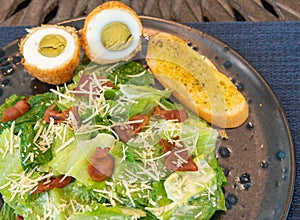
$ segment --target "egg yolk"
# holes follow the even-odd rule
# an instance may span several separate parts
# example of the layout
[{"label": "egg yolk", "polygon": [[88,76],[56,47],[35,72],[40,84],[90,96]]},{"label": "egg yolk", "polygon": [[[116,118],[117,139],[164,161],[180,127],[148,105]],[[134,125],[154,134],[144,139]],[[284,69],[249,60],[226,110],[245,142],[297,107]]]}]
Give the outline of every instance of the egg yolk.
[{"label": "egg yolk", "polygon": [[101,41],[104,47],[109,50],[116,51],[120,51],[124,49],[125,49],[131,45],[133,37],[127,25],[121,22],[113,22],[111,23],[110,23],[104,27],[101,33]]},{"label": "egg yolk", "polygon": [[39,44],[39,53],[47,57],[56,57],[60,55],[64,50],[67,44],[67,43],[66,39],[62,36],[57,34],[48,34],[50,35],[45,35],[42,39]]}]

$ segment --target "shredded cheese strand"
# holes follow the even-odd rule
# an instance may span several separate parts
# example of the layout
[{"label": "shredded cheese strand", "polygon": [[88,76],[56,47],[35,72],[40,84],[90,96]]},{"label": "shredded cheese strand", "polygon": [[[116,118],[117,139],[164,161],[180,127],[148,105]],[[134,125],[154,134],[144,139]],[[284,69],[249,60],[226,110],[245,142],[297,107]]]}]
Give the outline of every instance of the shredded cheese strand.
[{"label": "shredded cheese strand", "polygon": [[69,140],[64,143],[59,147],[56,149],[56,153],[58,153],[63,150],[74,141],[75,141],[75,137],[71,137]]}]

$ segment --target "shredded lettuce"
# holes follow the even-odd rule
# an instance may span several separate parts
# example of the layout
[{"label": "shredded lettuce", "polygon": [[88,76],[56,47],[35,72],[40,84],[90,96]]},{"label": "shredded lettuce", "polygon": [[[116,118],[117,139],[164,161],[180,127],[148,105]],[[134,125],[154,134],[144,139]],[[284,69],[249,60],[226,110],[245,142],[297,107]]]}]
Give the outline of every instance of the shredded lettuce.
[{"label": "shredded lettuce", "polygon": [[[131,61],[114,66],[84,63],[75,74],[73,83],[57,88],[57,92],[50,92],[29,97],[27,101],[31,107],[29,111],[14,121],[0,124],[0,192],[5,203],[0,212],[0,219],[12,219],[19,215],[27,219],[209,219],[217,210],[226,210],[223,188],[226,184],[226,178],[216,158],[217,131],[193,113],[188,111],[189,118],[181,123],[152,115],[153,109],[159,107],[170,110],[176,110],[185,108],[179,103],[170,101],[172,91],[153,88],[154,79],[150,72],[137,62]],[[197,166],[199,171],[171,171],[166,168],[165,163],[167,154],[160,142],[162,140],[176,140],[185,147]],[[71,92],[78,84],[82,71],[88,74],[97,74],[107,77],[114,84],[114,88],[104,88],[104,93],[94,97],[75,97]],[[97,147],[110,149],[109,154],[114,160],[113,175],[102,182],[94,182],[88,172],[88,166]],[[147,115],[150,119],[148,124],[126,143],[120,140],[113,126],[124,126],[130,118],[140,114]],[[45,110],[54,104],[60,112],[77,105],[81,125],[74,125],[71,119],[66,119],[67,123],[46,123],[42,120]],[[72,177],[72,181],[64,188],[55,188],[42,193],[33,193],[40,182],[59,176]],[[25,97],[13,95],[0,107],[0,117],[6,109]]]}]

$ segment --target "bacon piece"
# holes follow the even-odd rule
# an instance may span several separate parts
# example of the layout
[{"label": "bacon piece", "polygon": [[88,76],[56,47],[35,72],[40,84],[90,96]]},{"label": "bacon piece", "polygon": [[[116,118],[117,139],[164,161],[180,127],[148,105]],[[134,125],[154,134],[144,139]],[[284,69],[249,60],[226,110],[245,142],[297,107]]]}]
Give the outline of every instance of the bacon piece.
[{"label": "bacon piece", "polygon": [[88,166],[88,172],[93,181],[98,182],[105,180],[108,178],[112,176],[114,167],[114,160],[112,156],[108,154],[110,148],[107,147],[103,149],[99,147],[97,147],[91,159],[91,163]]},{"label": "bacon piece", "polygon": [[23,99],[23,100],[18,101],[15,105],[6,109],[3,114],[2,117],[1,121],[3,122],[7,122],[13,120],[14,120],[25,114],[30,108],[30,106],[27,102],[27,99]]},{"label": "bacon piece", "polygon": [[179,110],[166,110],[158,106],[156,106],[153,111],[152,113],[153,115],[157,115],[167,120],[177,120],[177,122],[183,122],[189,118],[188,114],[185,109]]},{"label": "bacon piece", "polygon": [[114,126],[114,129],[115,131],[118,135],[120,139],[121,140],[126,143],[132,138],[136,135],[132,129],[127,125],[125,127],[125,125],[123,126]]},{"label": "bacon piece", "polygon": [[37,194],[51,190],[54,188],[63,188],[69,184],[72,180],[74,178],[67,176],[68,177],[63,176],[59,176],[55,178],[50,178],[50,180],[44,180],[40,182],[35,190],[35,191],[32,192],[32,194]]},{"label": "bacon piece", "polygon": [[188,153],[187,149],[182,145],[176,145],[174,141],[174,143],[170,143],[169,141],[162,139],[159,142],[160,145],[164,147],[163,153],[167,153],[166,152],[170,151],[170,153],[167,157],[165,163],[165,167],[170,170],[173,171],[197,171],[198,169],[197,165],[194,162],[192,156],[189,156]]},{"label": "bacon piece", "polygon": [[193,160],[192,156],[188,156],[187,161],[188,162],[181,164],[183,165],[179,167],[175,170],[178,171],[198,171],[198,168],[196,164]]},{"label": "bacon piece", "polygon": [[[158,143],[160,143],[158,144],[164,147],[163,152],[163,153],[167,153],[167,152],[172,150],[175,146],[175,143],[172,143],[165,139],[160,139]],[[174,140],[178,140],[179,138],[180,137],[175,137]]]},{"label": "bacon piece", "polygon": [[149,122],[149,117],[145,115],[136,115],[132,117],[129,121],[133,121],[131,122],[143,120],[144,121],[130,124],[130,126],[135,134],[136,134],[142,130],[142,128],[144,128]]},{"label": "bacon piece", "polygon": [[47,122],[48,123],[50,123],[50,118],[53,118],[55,123],[63,123],[68,118],[69,114],[69,113],[72,109],[72,107],[69,108],[62,112],[55,110],[54,109],[56,105],[55,104],[46,109],[45,114],[44,112],[43,120]]},{"label": "bacon piece", "polygon": [[27,103],[27,99],[24,99],[16,103],[14,107],[20,111],[20,112],[24,114],[25,113],[30,109],[30,105]]},{"label": "bacon piece", "polygon": [[[95,93],[97,94],[93,94],[93,97],[98,96],[97,91],[100,89],[98,84],[96,83],[95,82],[93,86],[94,79],[93,76],[85,73],[83,73],[76,88],[75,87],[74,91],[77,91],[73,94],[78,97],[79,96],[83,96],[87,98],[89,98],[89,92]],[[114,86],[109,79],[108,79],[104,76],[99,76],[95,77],[100,81],[100,85],[103,87],[108,87],[113,88]]]},{"label": "bacon piece", "polygon": [[[119,137],[123,142],[127,142],[132,138],[146,126],[149,122],[149,117],[145,115],[136,115],[131,118],[130,118],[129,122],[133,122],[125,125],[118,126],[114,126],[114,129],[116,133],[117,133]],[[143,122],[138,122],[141,120]],[[135,124],[134,121],[137,121]]]}]

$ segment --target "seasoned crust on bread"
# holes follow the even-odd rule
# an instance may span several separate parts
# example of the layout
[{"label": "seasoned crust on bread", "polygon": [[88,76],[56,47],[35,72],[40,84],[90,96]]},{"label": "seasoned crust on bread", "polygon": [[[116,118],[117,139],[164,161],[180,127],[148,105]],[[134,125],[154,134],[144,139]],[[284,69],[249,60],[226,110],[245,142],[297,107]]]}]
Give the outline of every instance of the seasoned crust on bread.
[{"label": "seasoned crust on bread", "polygon": [[212,62],[209,59],[195,51],[186,44],[186,42],[176,36],[165,33],[160,33],[150,38],[146,58],[147,63],[151,71],[159,82],[165,87],[173,91],[173,95],[188,108],[199,115],[203,119],[216,126],[223,128],[232,128],[240,126],[247,118],[249,113],[248,105],[244,97],[236,88],[229,78],[224,74],[219,72]]}]

